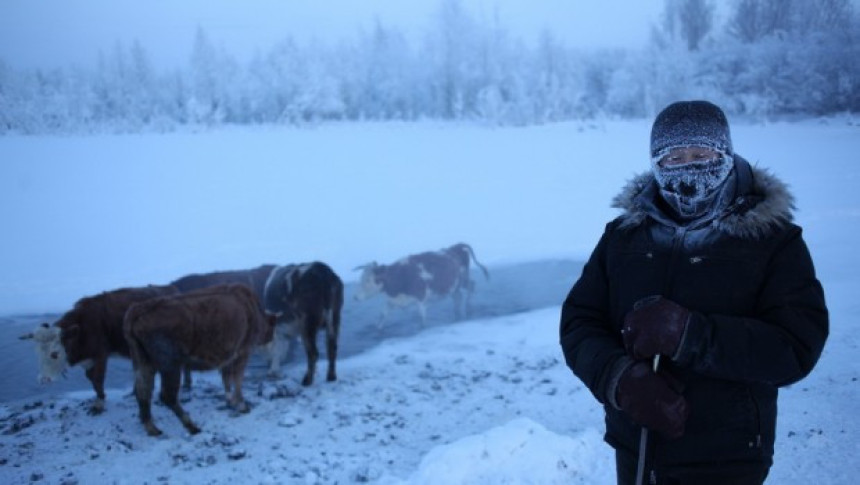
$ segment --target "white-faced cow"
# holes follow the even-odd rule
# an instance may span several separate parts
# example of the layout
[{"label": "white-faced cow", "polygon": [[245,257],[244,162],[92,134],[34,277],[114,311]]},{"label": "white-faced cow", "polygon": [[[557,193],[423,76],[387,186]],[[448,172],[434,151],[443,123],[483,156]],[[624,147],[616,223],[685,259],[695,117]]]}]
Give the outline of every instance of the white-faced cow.
[{"label": "white-faced cow", "polygon": [[104,410],[105,399],[104,386],[108,357],[114,354],[129,358],[129,347],[123,335],[123,318],[128,308],[133,304],[160,296],[179,293],[174,286],[148,286],[114,290],[81,299],[52,326],[45,323],[33,333],[20,337],[24,339],[32,339],[36,342],[40,363],[39,381],[50,382],[63,375],[68,367],[80,364],[96,393],[96,398],[90,409],[90,414],[98,414]]},{"label": "white-faced cow", "polygon": [[320,262],[281,266],[273,270],[265,286],[264,306],[268,312],[280,314],[275,334],[284,333],[285,337],[273,339],[270,355],[272,359],[269,373],[275,375],[279,374],[280,358],[285,349],[281,346],[296,336],[300,336],[307,355],[307,371],[301,383],[307,387],[312,384],[319,355],[316,340],[318,331],[324,328],[326,335],[326,349],[328,361],[327,381],[336,381],[336,363],[338,340],[343,302],[343,282],[328,265]]},{"label": "white-faced cow", "polygon": [[246,413],[249,409],[242,394],[244,371],[249,357],[254,348],[271,340],[276,316],[262,313],[258,300],[249,287],[241,284],[215,286],[177,295],[153,299],[130,307],[125,317],[124,333],[129,345],[135,373],[134,391],[139,407],[140,419],[149,435],[156,436],[162,434],[152,421],[151,402],[155,373],[161,376],[160,401],[172,410],[191,434],[196,434],[201,430],[179,404],[178,395],[181,368],[186,367],[195,370],[220,369],[228,404],[238,411]]},{"label": "white-faced cow", "polygon": [[18,337],[23,340],[33,340],[36,344],[36,353],[39,360],[39,370],[38,379],[40,383],[49,383],[61,375],[65,377],[68,366],[66,359],[66,353],[62,346],[60,339],[60,328],[51,325],[47,323],[43,323],[37,329],[30,333]]},{"label": "white-faced cow", "polygon": [[470,261],[474,261],[484,274],[485,278],[489,277],[487,269],[478,262],[471,247],[463,243],[459,243],[444,249],[407,256],[389,265],[381,265],[374,262],[355,268],[363,270],[358,291],[355,296],[359,301],[381,294],[387,296],[387,303],[378,323],[381,327],[392,307],[401,307],[414,304],[418,307],[422,324],[426,322],[426,306],[429,300],[449,296],[453,297],[455,316],[458,320],[463,316],[464,304],[462,292],[465,292],[465,311],[469,312],[471,295],[474,290],[474,283],[470,277]]}]

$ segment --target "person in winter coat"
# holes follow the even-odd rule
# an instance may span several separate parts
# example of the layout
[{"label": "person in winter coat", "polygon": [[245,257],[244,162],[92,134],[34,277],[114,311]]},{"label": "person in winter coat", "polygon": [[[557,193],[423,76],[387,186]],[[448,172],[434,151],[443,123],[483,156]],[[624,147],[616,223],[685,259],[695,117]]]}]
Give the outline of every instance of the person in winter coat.
[{"label": "person in winter coat", "polygon": [[651,134],[651,170],[632,179],[612,203],[623,213],[609,224],[562,306],[559,339],[568,365],[605,408],[606,440],[615,450],[618,484],[762,484],[768,474],[774,451],[778,388],[798,381],[809,374],[821,354],[830,326],[824,296],[799,226],[792,223],[793,197],[785,184],[767,170],[752,166],[733,150],[727,119],[720,108],[706,101],[684,101],[669,105],[655,119]]}]

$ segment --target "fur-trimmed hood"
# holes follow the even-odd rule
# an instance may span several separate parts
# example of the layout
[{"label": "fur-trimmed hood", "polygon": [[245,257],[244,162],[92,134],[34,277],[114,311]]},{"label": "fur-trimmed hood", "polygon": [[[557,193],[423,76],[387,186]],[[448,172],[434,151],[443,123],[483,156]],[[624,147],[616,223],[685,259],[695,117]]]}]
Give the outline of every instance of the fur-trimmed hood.
[{"label": "fur-trimmed hood", "polygon": [[[714,228],[732,236],[747,239],[758,239],[766,237],[779,228],[793,220],[794,198],[787,185],[766,169],[750,166],[748,162],[735,154],[736,190],[734,199],[724,211],[708,223]],[[648,171],[633,177],[612,201],[612,207],[622,209],[623,213],[619,216],[621,229],[640,225],[649,217],[664,224],[669,219],[656,207],[655,200],[660,194],[652,172]]]}]

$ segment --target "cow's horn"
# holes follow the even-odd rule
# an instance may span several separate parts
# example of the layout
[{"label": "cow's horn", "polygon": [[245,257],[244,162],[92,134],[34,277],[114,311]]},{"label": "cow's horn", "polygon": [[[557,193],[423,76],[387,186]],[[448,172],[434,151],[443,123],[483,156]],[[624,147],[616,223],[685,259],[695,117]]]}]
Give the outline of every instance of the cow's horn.
[{"label": "cow's horn", "polygon": [[363,270],[369,267],[373,267],[377,265],[376,261],[374,261],[355,267],[353,271]]}]

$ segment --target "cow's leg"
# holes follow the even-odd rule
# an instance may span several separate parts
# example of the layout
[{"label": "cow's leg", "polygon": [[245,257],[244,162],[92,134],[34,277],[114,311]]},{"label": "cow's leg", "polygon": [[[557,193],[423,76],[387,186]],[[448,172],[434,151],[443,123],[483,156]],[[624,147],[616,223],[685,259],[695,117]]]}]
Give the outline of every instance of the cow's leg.
[{"label": "cow's leg", "polygon": [[285,342],[283,326],[287,324],[279,323],[275,327],[273,333],[273,337],[271,341],[265,345],[265,351],[269,360],[269,368],[267,372],[267,375],[272,378],[281,378],[281,359]]},{"label": "cow's leg", "polygon": [[467,279],[466,296],[465,303],[466,301],[466,310],[467,316],[471,316],[472,312],[472,308],[471,303],[474,291],[475,291],[475,281],[471,279]]},{"label": "cow's leg", "polygon": [[316,337],[319,326],[319,321],[315,318],[309,318],[304,315],[301,334],[301,338],[307,355],[307,369],[306,374],[302,381],[302,386],[310,386],[313,382],[315,374],[315,370],[319,354],[316,342]]},{"label": "cow's leg", "polygon": [[90,381],[96,394],[96,398],[93,403],[88,412],[91,415],[101,414],[104,410],[105,404],[104,382],[106,373],[107,359],[107,355],[93,360],[93,364],[85,370],[85,374]]},{"label": "cow's leg", "polygon": [[338,311],[329,309],[325,311],[326,335],[326,346],[328,361],[328,366],[327,381],[331,382],[336,380],[336,361],[338,346],[338,342],[340,323],[340,316]]},{"label": "cow's leg", "polygon": [[389,299],[384,307],[377,322],[377,329],[382,330],[388,317],[388,314],[392,311],[393,304]]},{"label": "cow's leg", "polygon": [[225,397],[228,401],[228,405],[232,403],[231,392],[232,394],[233,386],[232,368],[229,364],[221,369],[222,384],[223,386]]},{"label": "cow's leg", "polygon": [[192,377],[190,368],[187,366],[183,366],[183,382],[182,387],[186,390],[190,390],[192,386]]},{"label": "cow's leg", "polygon": [[151,414],[151,401],[154,382],[155,371],[152,367],[144,364],[135,364],[135,380],[134,389],[135,395],[139,408],[139,418],[149,436],[157,436],[163,433],[154,425]]},{"label": "cow's leg", "polygon": [[237,411],[243,413],[247,413],[250,409],[247,403],[244,399],[242,391],[242,387],[245,370],[249,356],[247,353],[239,356],[230,364],[222,370],[222,377],[225,381],[225,383],[229,380],[232,385],[232,395],[228,395],[228,404]]},{"label": "cow's leg", "polygon": [[427,312],[426,303],[423,301],[418,301],[417,304],[418,311],[420,316],[420,320],[421,326],[422,326],[426,325],[427,317]]},{"label": "cow's leg", "polygon": [[181,406],[178,400],[178,395],[181,378],[181,371],[179,367],[160,372],[161,380],[161,386],[160,399],[166,406],[172,410],[190,434],[196,434],[200,432],[200,428],[195,425],[188,414]]},{"label": "cow's leg", "polygon": [[452,297],[454,304],[454,308],[455,320],[461,320],[463,317],[463,298],[459,288],[452,291]]}]

